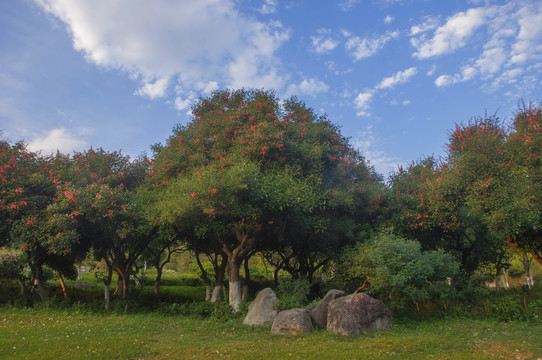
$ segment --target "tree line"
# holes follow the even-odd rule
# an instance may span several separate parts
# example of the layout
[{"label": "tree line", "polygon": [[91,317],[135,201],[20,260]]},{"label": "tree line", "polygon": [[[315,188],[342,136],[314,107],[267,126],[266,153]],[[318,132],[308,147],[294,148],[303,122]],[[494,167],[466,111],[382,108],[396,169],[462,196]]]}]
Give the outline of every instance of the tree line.
[{"label": "tree line", "polygon": [[[0,140],[0,277],[20,280],[22,293],[33,291],[46,298],[42,280],[44,265],[55,271],[64,290],[63,278],[75,276],[75,264],[90,256],[103,262],[102,277],[107,308],[113,275],[118,275],[120,297],[127,298],[129,277],[137,274],[145,260],[157,269],[155,293],[159,292],[161,273],[174,252],[191,251],[199,265],[209,301],[218,301],[226,280],[230,306],[238,308],[250,276],[249,258],[260,253],[275,269],[311,281],[317,273],[332,268],[355,288],[368,280],[375,288],[394,293],[389,276],[383,280],[376,269],[384,263],[400,272],[424,274],[424,281],[450,277],[453,287],[467,281],[478,268],[492,263],[499,273],[508,266],[509,248],[513,246],[540,261],[542,221],[542,108],[524,104],[509,127],[495,117],[476,118],[450,131],[445,158],[426,157],[394,172],[386,182],[340,132],[339,127],[295,97],[282,101],[270,90],[219,90],[193,103],[191,120],[185,125],[177,125],[165,143],[152,145],[152,157],[142,156],[133,160],[121,153],[92,148],[80,153],[45,156],[28,150],[24,143]],[[410,291],[412,301],[423,296],[424,292]],[[419,277],[408,284],[423,289]],[[409,274],[403,274],[396,284],[404,283]],[[204,260],[213,264],[210,272],[203,265]],[[239,274],[244,267],[244,280]]]}]

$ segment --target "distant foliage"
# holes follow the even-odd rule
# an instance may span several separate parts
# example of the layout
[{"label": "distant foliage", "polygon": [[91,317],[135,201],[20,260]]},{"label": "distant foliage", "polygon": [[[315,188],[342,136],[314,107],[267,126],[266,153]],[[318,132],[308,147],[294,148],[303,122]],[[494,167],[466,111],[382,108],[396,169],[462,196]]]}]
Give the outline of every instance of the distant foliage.
[{"label": "distant foliage", "polygon": [[306,305],[308,296],[310,289],[310,283],[307,279],[303,278],[294,279],[290,278],[281,278],[278,283],[277,292],[277,296],[279,299],[278,303],[275,305],[278,310],[283,310],[295,308],[301,308]]},{"label": "distant foliage", "polygon": [[422,251],[420,245],[417,241],[404,239],[391,234],[383,234],[375,237],[366,243],[359,244],[344,251],[342,259],[337,268],[337,275],[347,289],[353,291],[365,284],[362,291],[378,298],[394,309],[399,309],[429,296],[428,290],[431,283],[444,280],[455,275],[458,269],[458,264],[450,255],[434,251]]}]

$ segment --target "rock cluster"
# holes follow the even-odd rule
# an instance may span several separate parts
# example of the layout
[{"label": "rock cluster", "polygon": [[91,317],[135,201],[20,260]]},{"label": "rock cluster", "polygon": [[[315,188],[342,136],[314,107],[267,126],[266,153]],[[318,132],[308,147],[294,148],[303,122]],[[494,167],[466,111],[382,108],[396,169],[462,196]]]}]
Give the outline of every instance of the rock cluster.
[{"label": "rock cluster", "polygon": [[307,333],[314,329],[313,323],[318,327],[346,336],[354,336],[368,332],[388,329],[392,326],[393,318],[391,311],[381,302],[363,293],[348,295],[339,290],[330,290],[323,299],[310,309],[292,309],[279,312],[273,307],[278,298],[271,288],[266,288],[259,293],[251,305],[243,323],[254,326],[264,326],[272,323],[271,333],[281,335],[293,335]]}]

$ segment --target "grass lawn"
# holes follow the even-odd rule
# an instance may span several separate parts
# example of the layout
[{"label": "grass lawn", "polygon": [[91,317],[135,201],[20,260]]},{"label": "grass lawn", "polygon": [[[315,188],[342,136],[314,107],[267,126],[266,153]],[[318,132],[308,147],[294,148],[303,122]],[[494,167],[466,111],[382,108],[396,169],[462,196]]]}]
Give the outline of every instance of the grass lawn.
[{"label": "grass lawn", "polygon": [[395,324],[391,330],[350,338],[335,335],[321,330],[302,336],[271,336],[268,328],[253,328],[242,325],[242,319],[218,320],[198,320],[191,317],[167,316],[156,313],[134,314],[125,315],[77,313],[72,310],[30,309],[21,309],[0,305],[0,358],[5,359],[197,359],[221,358],[242,359],[370,359],[382,358],[423,359],[542,359],[542,325],[514,322],[508,323],[486,320],[461,319],[457,318]]}]

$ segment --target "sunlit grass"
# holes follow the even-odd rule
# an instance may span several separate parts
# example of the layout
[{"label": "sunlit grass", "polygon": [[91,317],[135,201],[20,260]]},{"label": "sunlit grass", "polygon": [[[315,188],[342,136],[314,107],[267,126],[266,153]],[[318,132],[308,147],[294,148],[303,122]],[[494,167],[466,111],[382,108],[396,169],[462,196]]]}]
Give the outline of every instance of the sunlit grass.
[{"label": "sunlit grass", "polygon": [[494,321],[463,319],[445,319],[420,322],[404,322],[394,325],[392,330],[349,338],[335,335],[321,330],[302,336],[274,336],[269,333],[269,328],[253,328],[242,325],[242,319],[216,320],[198,320],[191,317],[175,316],[166,316],[156,313],[119,315],[109,314],[79,314],[69,311],[42,309],[20,309],[4,306],[0,310],[0,358],[17,359],[160,359],[168,358],[187,359],[227,358],[238,359],[370,359],[394,357],[404,359],[493,359],[497,358],[514,359],[537,359],[542,357],[542,326],[523,323],[506,323]]}]

